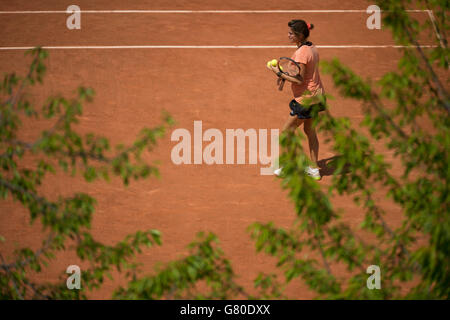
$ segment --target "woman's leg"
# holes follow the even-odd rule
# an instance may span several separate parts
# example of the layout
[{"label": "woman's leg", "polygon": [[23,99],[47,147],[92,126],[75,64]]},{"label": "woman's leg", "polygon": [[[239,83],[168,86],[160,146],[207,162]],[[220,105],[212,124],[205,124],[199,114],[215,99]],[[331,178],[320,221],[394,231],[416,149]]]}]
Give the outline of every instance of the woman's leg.
[{"label": "woman's leg", "polygon": [[[305,121],[302,119],[298,119],[298,117],[296,116],[290,116],[285,123],[281,132],[294,131]],[[281,175],[282,169],[283,168],[276,168],[278,169],[274,170],[274,174],[278,176]]]},{"label": "woman's leg", "polygon": [[296,116],[290,116],[285,123],[283,127],[282,132],[288,131],[291,130],[293,131],[301,125],[304,121],[304,119],[300,119]]},{"label": "woman's leg", "polygon": [[310,154],[311,161],[317,166],[318,160],[319,147],[319,143],[315,129],[312,125],[313,121],[313,119],[306,119],[304,122],[304,131],[308,139]]}]

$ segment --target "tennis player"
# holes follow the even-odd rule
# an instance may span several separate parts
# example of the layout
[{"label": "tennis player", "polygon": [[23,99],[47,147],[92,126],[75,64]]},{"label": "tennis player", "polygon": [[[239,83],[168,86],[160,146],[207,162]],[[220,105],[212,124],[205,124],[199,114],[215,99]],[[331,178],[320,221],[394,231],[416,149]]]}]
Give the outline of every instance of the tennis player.
[{"label": "tennis player", "polygon": [[[319,142],[314,128],[312,125],[313,120],[311,110],[315,108],[320,111],[324,111],[324,106],[319,103],[314,104],[308,107],[303,107],[303,101],[311,99],[325,93],[318,69],[319,59],[319,55],[315,46],[307,40],[314,26],[302,20],[293,20],[288,23],[289,30],[288,34],[289,40],[297,46],[297,49],[291,58],[301,65],[300,75],[295,78],[279,73],[278,67],[268,66],[278,77],[277,84],[279,87],[282,81],[290,81],[294,99],[289,103],[290,111],[290,115],[283,127],[283,132],[289,130],[294,130],[303,124],[303,128],[308,140],[311,158],[313,165],[308,167],[305,171],[308,175],[317,180],[322,179],[317,165],[319,149]],[[279,176],[283,168],[279,168],[273,172]]]}]

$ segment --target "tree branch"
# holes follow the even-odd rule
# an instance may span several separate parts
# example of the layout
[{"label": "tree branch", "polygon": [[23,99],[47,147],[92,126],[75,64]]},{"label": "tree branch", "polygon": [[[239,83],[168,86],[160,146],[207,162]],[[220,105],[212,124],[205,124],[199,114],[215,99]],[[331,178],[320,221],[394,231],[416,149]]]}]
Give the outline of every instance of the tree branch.
[{"label": "tree branch", "polygon": [[4,263],[0,264],[0,268],[8,272],[10,270],[20,267],[25,267],[33,260],[37,259],[47,250],[48,250],[55,236],[56,235],[52,232],[47,238],[44,243],[44,245],[33,254],[33,258],[30,257],[22,261],[17,261],[13,263]]},{"label": "tree branch", "polygon": [[329,275],[333,275],[326,258],[323,250],[321,241],[317,234],[314,231],[315,227],[316,229],[317,227],[314,222],[315,221],[311,221],[311,226],[313,230],[313,238],[315,239],[317,247],[319,248],[319,252],[320,252],[323,263],[326,270]]},{"label": "tree branch", "polygon": [[[14,276],[12,275],[10,275],[10,280],[11,278],[13,288],[16,293],[18,296],[20,300],[24,300],[24,298],[20,292],[14,279]],[[5,262],[1,253],[0,254],[0,259],[3,265]],[[7,274],[11,274],[10,269],[4,269]]]},{"label": "tree branch", "polygon": [[417,40],[412,36],[409,26],[404,25],[404,29],[408,38],[410,42],[414,44],[416,48],[426,67],[431,75],[431,80],[435,83],[439,96],[443,103],[445,110],[450,114],[450,104],[448,94],[442,85],[433,68],[430,64],[421,47]]},{"label": "tree branch", "polygon": [[[381,213],[381,209],[376,206],[373,207],[373,212],[375,216],[380,222],[384,230],[388,233],[392,240],[395,240],[395,243],[399,246],[402,251],[402,252],[409,260],[411,257],[409,250],[406,247],[400,240],[396,240],[396,236],[395,232],[391,229],[383,218]],[[421,272],[421,266],[416,262],[415,261],[414,266],[414,267],[417,271]],[[371,196],[369,194],[368,197],[368,201],[372,200]]]}]

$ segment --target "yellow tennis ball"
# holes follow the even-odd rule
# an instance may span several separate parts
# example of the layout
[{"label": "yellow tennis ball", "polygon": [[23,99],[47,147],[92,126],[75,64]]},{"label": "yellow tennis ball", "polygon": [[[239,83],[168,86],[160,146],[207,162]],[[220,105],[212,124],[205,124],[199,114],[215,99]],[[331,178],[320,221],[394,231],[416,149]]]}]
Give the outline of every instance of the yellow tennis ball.
[{"label": "yellow tennis ball", "polygon": [[268,61],[267,63],[267,67],[270,67],[271,65],[271,61]]},{"label": "yellow tennis ball", "polygon": [[279,67],[281,71],[283,71],[283,67],[280,65]]},{"label": "yellow tennis ball", "polygon": [[277,67],[278,61],[275,59],[274,59],[271,61],[271,65],[275,67],[276,65]]}]

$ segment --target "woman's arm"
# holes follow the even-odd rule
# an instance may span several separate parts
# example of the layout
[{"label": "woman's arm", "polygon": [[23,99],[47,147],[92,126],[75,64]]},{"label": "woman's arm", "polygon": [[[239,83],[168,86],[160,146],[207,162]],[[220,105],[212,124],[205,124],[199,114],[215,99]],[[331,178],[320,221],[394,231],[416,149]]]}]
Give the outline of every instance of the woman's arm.
[{"label": "woman's arm", "polygon": [[272,70],[275,74],[281,78],[294,83],[298,84],[302,84],[304,78],[306,66],[307,65],[299,63],[301,67],[300,70],[300,75],[296,77],[292,77],[281,73],[280,75],[279,72],[278,67],[268,66],[269,70]]}]

